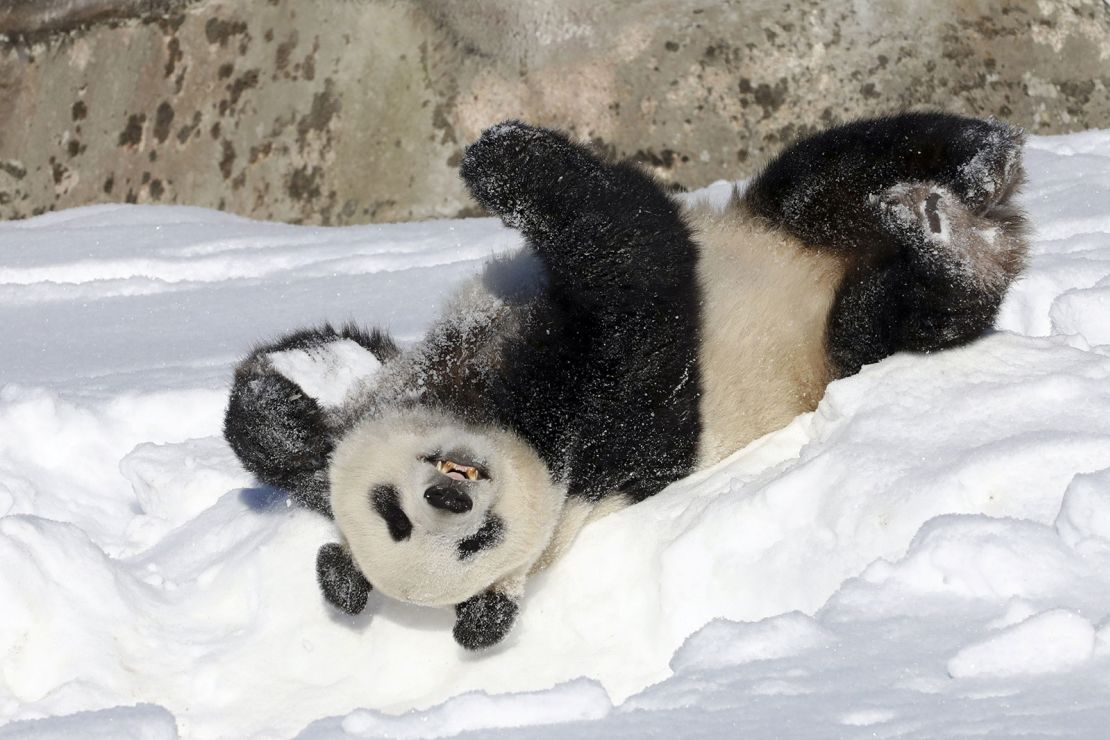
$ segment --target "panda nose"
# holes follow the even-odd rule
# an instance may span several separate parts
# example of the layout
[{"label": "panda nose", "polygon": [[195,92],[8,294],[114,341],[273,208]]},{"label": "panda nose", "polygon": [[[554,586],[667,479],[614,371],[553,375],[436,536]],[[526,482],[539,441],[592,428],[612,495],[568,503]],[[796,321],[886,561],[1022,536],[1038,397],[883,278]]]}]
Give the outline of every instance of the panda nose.
[{"label": "panda nose", "polygon": [[472,509],[473,505],[472,500],[468,494],[451,485],[439,484],[429,487],[424,493],[424,498],[432,507],[455,513],[464,513]]}]

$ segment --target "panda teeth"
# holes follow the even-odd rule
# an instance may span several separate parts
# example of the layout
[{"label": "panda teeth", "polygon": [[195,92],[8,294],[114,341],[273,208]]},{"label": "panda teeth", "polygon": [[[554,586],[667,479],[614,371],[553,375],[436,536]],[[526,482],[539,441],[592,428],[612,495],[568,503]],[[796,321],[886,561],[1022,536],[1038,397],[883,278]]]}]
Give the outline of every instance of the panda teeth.
[{"label": "panda teeth", "polygon": [[437,460],[435,464],[437,469],[445,475],[455,480],[469,480],[473,481],[479,479],[479,472],[475,467],[460,465],[448,460]]}]

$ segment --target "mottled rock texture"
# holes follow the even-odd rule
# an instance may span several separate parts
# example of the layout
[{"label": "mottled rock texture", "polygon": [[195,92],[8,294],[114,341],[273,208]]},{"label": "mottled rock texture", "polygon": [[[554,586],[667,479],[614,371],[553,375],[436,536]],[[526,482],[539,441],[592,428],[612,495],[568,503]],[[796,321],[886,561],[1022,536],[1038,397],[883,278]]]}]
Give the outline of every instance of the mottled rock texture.
[{"label": "mottled rock texture", "polygon": [[566,128],[608,150],[646,162],[662,177],[691,187],[748,174],[787,140],[833,121],[907,108],[929,107],[1014,121],[1038,134],[1110,126],[1110,6],[1105,0],[874,0],[870,2],[722,0],[407,0],[0,0],[0,88],[0,217],[11,218],[95,202],[184,203],[217,207],[258,218],[329,224],[415,219],[476,213],[455,173],[463,145],[493,121],[511,117]]}]

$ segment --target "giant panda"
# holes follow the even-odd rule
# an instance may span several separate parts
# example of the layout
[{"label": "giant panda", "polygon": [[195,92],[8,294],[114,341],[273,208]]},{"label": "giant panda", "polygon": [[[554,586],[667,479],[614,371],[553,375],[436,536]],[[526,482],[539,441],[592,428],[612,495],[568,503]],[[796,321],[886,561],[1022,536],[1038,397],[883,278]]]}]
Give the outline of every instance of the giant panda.
[{"label": "giant panda", "polygon": [[[460,173],[474,199],[525,238],[521,252],[492,260],[482,274],[460,291],[420,343],[401,349],[383,331],[329,326],[299,331],[253,351],[237,368],[225,421],[225,436],[248,470],[304,505],[334,517],[341,541],[320,548],[316,574],[327,601],[350,613],[364,608],[371,585],[391,598],[456,609],[455,639],[465,648],[481,649],[501,641],[514,621],[527,577],[554,561],[587,521],[644,499],[816,407],[828,383],[898,351],[929,352],[965,344],[990,329],[1002,298],[1026,259],[1025,221],[1012,199],[1022,180],[1022,130],[1000,122],[921,112],[859,121],[826,130],[790,145],[722,208],[685,204],[634,164],[607,161],[561,132],[510,121],[488,128],[465,152]],[[306,364],[355,378],[343,392],[326,398],[297,373]]]}]

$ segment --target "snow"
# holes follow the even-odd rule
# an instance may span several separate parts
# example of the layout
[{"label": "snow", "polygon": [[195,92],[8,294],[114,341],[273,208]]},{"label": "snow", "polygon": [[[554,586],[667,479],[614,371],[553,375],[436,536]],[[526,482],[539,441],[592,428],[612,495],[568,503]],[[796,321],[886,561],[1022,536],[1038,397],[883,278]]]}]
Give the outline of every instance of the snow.
[{"label": "snow", "polygon": [[337,406],[364,381],[372,377],[380,367],[380,363],[373,354],[353,340],[337,340],[323,347],[305,350],[288,350],[269,353],[266,357],[277,371],[295,383],[310,396],[326,407]]},{"label": "snow", "polygon": [[596,683],[583,678],[545,691],[491,696],[485,693],[470,693],[450,699],[416,723],[409,717],[392,717],[365,710],[357,710],[342,718],[329,718],[310,726],[301,736],[304,740],[342,736],[358,738],[417,738],[453,736],[467,731],[522,727],[587,720],[599,720],[608,715],[612,707],[606,692]]},{"label": "snow", "polygon": [[[925,357],[895,356],[832,385],[818,409],[646,502],[589,525],[564,559],[530,583],[519,621],[505,644],[479,656],[463,652],[451,639],[451,611],[406,606],[373,594],[363,615],[346,617],[324,605],[313,578],[316,548],[336,537],[331,523],[252,483],[219,436],[232,363],[256,342],[310,322],[382,324],[404,342],[420,336],[449,295],[491,255],[513,249],[519,237],[489,219],[327,229],[261,223],[197,208],[97,206],[0,225],[0,703],[0,737],[305,738],[484,736],[602,737],[685,736],[1101,735],[1110,713],[1110,131],[1031,139],[1025,152],[1029,181],[1021,200],[1036,226],[1029,269],[1002,307],[997,332],[969,347]],[[288,353],[290,372],[331,371],[303,381],[344,386],[340,365]],[[731,188],[723,183],[690,196],[722,202]]]},{"label": "snow", "polygon": [[77,736],[85,740],[118,740],[123,737],[132,740],[172,740],[178,736],[175,719],[165,708],[149,705],[138,705],[130,707],[118,707],[96,711],[79,712],[65,717],[11,722],[0,729],[0,740],[71,740]]},{"label": "snow", "polygon": [[1088,620],[1073,612],[1060,608],[1032,616],[1016,625],[1004,629],[1001,633],[965,647],[947,663],[949,675],[957,678],[987,676],[1005,677],[1019,675],[1070,671],[1080,666],[1092,657],[1095,643],[1095,629]]}]

